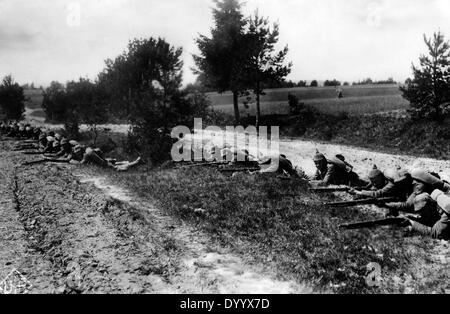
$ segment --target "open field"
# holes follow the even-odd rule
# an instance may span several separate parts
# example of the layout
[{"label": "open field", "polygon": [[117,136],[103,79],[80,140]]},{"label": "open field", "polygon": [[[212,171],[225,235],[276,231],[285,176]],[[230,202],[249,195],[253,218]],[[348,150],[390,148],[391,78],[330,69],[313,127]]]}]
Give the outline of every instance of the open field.
[{"label": "open field", "polygon": [[[299,101],[315,108],[322,112],[330,114],[337,114],[343,112],[356,115],[369,114],[398,110],[403,110],[408,108],[408,102],[402,98],[398,85],[381,85],[379,86],[363,86],[341,87],[344,95],[344,99],[338,99],[336,93],[336,89],[332,87],[279,89],[265,91],[266,95],[262,96],[261,110],[263,115],[268,115],[279,114],[283,115],[289,113],[288,95],[291,94],[297,96]],[[232,95],[229,93],[220,94],[216,93],[209,93],[208,96],[211,101],[214,108],[229,114],[233,114]],[[249,109],[246,109],[242,103],[247,99],[243,96],[240,100],[240,110],[243,117],[256,115],[256,104],[253,99],[249,104]]]}]

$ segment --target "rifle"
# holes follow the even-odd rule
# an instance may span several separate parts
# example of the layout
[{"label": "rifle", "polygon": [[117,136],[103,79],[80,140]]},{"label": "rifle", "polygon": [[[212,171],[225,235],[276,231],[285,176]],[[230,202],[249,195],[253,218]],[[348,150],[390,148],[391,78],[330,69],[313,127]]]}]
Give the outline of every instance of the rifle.
[{"label": "rifle", "polygon": [[219,171],[224,172],[237,172],[254,171],[258,171],[261,169],[259,168],[252,167],[254,168],[246,167],[248,168],[241,167],[243,168],[220,168]]},{"label": "rifle", "polygon": [[22,153],[25,155],[40,155],[45,153],[43,152],[39,152],[41,151],[37,152],[33,152],[27,151]]},{"label": "rifle", "polygon": [[43,163],[49,162],[60,163],[70,163],[70,161],[57,159],[39,159],[41,160],[37,160],[23,163],[22,166],[26,166],[38,164]]},{"label": "rifle", "polygon": [[325,193],[338,192],[347,192],[352,188],[348,187],[321,187],[317,188],[310,188],[309,191],[312,192],[321,192]]},{"label": "rifle", "polygon": [[393,218],[388,218],[377,220],[363,221],[361,222],[351,223],[339,225],[339,229],[340,228],[348,230],[354,229],[369,228],[380,226],[395,225],[400,225],[406,222],[407,220],[406,218],[402,217],[391,217]]},{"label": "rifle", "polygon": [[387,197],[385,198],[372,198],[357,200],[339,202],[325,203],[323,204],[326,206],[342,207],[353,206],[361,205],[366,204],[373,204],[386,203],[397,202],[400,200],[397,198],[391,197]]},{"label": "rifle", "polygon": [[181,168],[188,168],[204,166],[224,165],[228,164],[228,162],[227,162],[205,162],[201,163],[197,163],[186,165],[181,166]]}]

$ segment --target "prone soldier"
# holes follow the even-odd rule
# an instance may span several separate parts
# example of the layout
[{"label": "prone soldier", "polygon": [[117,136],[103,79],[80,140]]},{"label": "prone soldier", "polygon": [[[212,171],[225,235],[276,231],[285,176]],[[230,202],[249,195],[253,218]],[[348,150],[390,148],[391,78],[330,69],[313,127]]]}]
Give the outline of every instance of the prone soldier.
[{"label": "prone soldier", "polygon": [[[433,191],[438,190],[448,193],[450,190],[450,185],[434,176],[429,172],[422,169],[416,169],[411,172],[413,192],[412,193],[405,202],[389,203],[382,206],[390,210],[389,215],[397,216],[399,212],[416,213],[420,213],[431,206],[429,204],[432,200],[431,195]],[[425,210],[426,214],[423,215],[429,215],[429,210]]]},{"label": "prone soldier", "polygon": [[384,173],[375,166],[370,172],[368,176],[373,190],[366,190],[358,191],[354,189],[347,191],[351,194],[363,197],[377,198],[394,197],[405,201],[412,192],[412,179],[410,174],[405,170],[388,169]]},{"label": "prone soldier", "polygon": [[318,181],[317,184],[319,186],[334,185],[347,185],[351,186],[364,187],[369,185],[369,182],[363,180],[353,171],[353,167],[345,161],[345,159],[342,155],[338,155],[330,159],[326,158],[324,154],[322,154],[317,151],[316,155],[314,157],[314,162],[316,166],[317,170],[315,174],[309,179],[312,181]]}]

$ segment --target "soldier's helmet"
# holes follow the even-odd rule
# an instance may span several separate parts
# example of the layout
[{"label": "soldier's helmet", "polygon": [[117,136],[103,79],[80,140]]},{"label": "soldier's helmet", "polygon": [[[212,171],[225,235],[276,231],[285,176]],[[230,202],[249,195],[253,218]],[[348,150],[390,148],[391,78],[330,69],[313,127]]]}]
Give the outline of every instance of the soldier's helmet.
[{"label": "soldier's helmet", "polygon": [[431,198],[435,201],[436,201],[438,205],[442,210],[448,214],[450,214],[450,194],[447,193],[447,194],[440,190],[436,190],[431,194]]},{"label": "soldier's helmet", "polygon": [[327,160],[324,154],[321,153],[317,150],[316,149],[316,153],[313,159],[315,163],[316,162],[325,161]]},{"label": "soldier's helmet", "polygon": [[378,168],[375,164],[370,172],[368,176],[371,182],[380,182],[385,180],[385,177],[382,171],[378,169]]},{"label": "soldier's helmet", "polygon": [[438,186],[442,181],[428,172],[428,171],[421,169],[416,169],[411,172],[411,177],[415,180],[424,184],[434,187],[434,186]]},{"label": "soldier's helmet", "polygon": [[406,182],[411,179],[411,175],[410,174],[407,170],[403,169],[395,170],[397,169],[387,169],[384,173],[384,177],[385,175],[386,179],[396,184],[400,184]]},{"label": "soldier's helmet", "polygon": [[422,212],[428,208],[429,205],[430,207],[433,203],[433,200],[430,195],[431,194],[425,193],[421,193],[414,198],[414,211],[418,213]]}]

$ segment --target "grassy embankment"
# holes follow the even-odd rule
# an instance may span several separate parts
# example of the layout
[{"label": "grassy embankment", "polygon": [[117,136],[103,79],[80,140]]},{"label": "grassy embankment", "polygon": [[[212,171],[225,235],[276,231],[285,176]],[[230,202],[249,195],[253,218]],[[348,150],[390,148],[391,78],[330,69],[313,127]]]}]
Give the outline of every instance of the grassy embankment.
[{"label": "grassy embankment", "polygon": [[[253,261],[274,266],[281,278],[311,283],[319,291],[330,291],[338,293],[443,292],[446,284],[442,279],[445,269],[434,269],[429,257],[429,249],[435,242],[418,237],[404,237],[404,230],[398,227],[386,227],[370,230],[344,231],[339,229],[340,223],[380,218],[376,213],[358,208],[336,208],[323,206],[321,202],[334,200],[335,196],[320,196],[310,193],[304,183],[293,181],[281,181],[271,176],[257,175],[240,175],[233,177],[224,176],[212,168],[170,169],[147,169],[143,167],[128,173],[108,173],[114,183],[123,186],[143,198],[155,200],[158,206],[169,214],[199,227],[216,241]],[[377,262],[382,268],[382,279],[380,288],[369,287],[366,283],[367,264]],[[204,209],[199,215],[198,208]],[[298,195],[293,197],[284,194]]]}]

